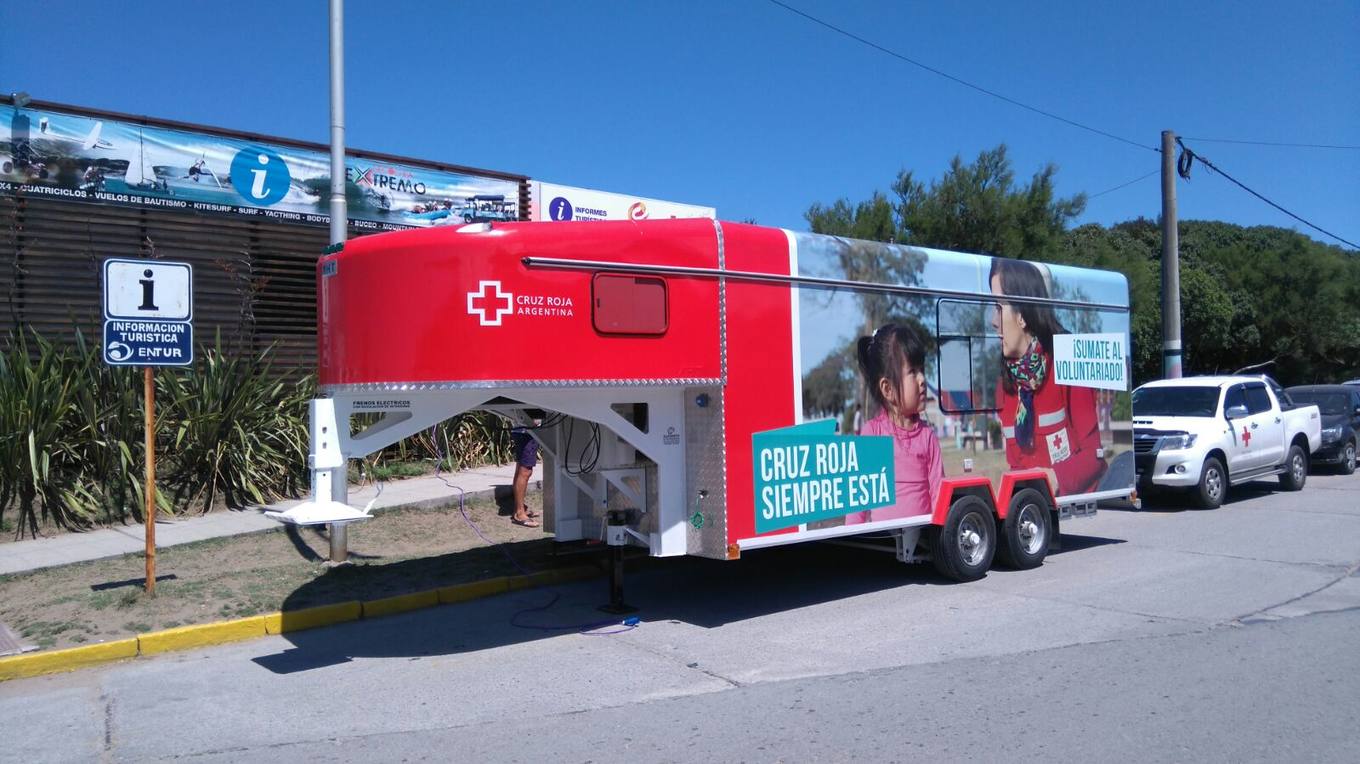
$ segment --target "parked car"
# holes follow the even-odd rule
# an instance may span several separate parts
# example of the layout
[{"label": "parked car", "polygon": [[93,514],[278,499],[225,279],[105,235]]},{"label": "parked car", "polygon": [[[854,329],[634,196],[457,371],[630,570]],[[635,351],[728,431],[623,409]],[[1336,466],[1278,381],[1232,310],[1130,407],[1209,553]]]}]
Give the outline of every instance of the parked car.
[{"label": "parked car", "polygon": [[1307,385],[1287,388],[1287,392],[1296,403],[1318,405],[1322,419],[1322,444],[1312,456],[1313,464],[1337,465],[1344,474],[1352,474],[1356,468],[1357,443],[1360,432],[1360,385],[1341,384],[1337,385]]},{"label": "parked car", "polygon": [[1320,409],[1313,405],[1298,405],[1268,376],[1216,376],[1158,380],[1135,389],[1132,399],[1135,468],[1140,488],[1176,488],[1193,490],[1200,505],[1206,508],[1220,507],[1229,486],[1277,474],[1284,490],[1301,490],[1306,480],[1309,455],[1321,445]]}]

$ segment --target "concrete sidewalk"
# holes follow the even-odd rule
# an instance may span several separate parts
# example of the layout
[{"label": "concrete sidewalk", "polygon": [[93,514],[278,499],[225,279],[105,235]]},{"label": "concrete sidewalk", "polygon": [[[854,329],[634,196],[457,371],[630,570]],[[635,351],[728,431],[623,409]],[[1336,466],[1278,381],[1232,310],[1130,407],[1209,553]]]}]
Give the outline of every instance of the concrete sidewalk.
[{"label": "concrete sidewalk", "polygon": [[[145,531],[141,524],[130,525],[78,533],[62,533],[53,537],[0,544],[0,575],[9,574],[145,551]],[[458,502],[460,488],[466,496],[490,496],[497,486],[510,486],[515,468],[513,464],[483,467],[455,473],[410,478],[350,489],[349,504],[362,508],[377,495],[372,511],[399,507],[432,508]],[[159,516],[156,525],[156,547],[161,548],[215,538],[271,530],[281,527],[281,523],[268,517],[265,510],[285,510],[299,503],[301,499],[241,510],[219,511],[177,519],[162,520]],[[541,479],[541,466],[531,478],[531,484]]]}]

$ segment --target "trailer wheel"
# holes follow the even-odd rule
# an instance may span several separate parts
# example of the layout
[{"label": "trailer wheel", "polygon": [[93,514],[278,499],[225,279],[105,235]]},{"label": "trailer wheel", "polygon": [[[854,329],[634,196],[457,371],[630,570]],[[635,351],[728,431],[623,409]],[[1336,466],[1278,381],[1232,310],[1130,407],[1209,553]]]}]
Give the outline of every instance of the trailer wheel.
[{"label": "trailer wheel", "polygon": [[1050,505],[1042,493],[1032,488],[1026,488],[1016,493],[1010,503],[1007,515],[1002,527],[1002,542],[997,551],[1004,563],[1017,569],[1028,569],[1040,566],[1046,557],[1051,535]]},{"label": "trailer wheel", "polygon": [[954,501],[938,533],[932,556],[935,568],[942,575],[955,581],[966,582],[982,578],[990,567],[996,548],[996,527],[991,508],[978,496],[966,495]]},{"label": "trailer wheel", "polygon": [[1282,489],[1289,491],[1297,491],[1303,488],[1306,481],[1308,466],[1307,457],[1303,450],[1297,445],[1292,445],[1289,450],[1287,460],[1285,464],[1286,470],[1279,478]]},{"label": "trailer wheel", "polygon": [[1197,497],[1199,505],[1205,509],[1215,509],[1221,506],[1227,485],[1227,481],[1222,463],[1217,457],[1207,457],[1202,466],[1201,475],[1197,490]]}]

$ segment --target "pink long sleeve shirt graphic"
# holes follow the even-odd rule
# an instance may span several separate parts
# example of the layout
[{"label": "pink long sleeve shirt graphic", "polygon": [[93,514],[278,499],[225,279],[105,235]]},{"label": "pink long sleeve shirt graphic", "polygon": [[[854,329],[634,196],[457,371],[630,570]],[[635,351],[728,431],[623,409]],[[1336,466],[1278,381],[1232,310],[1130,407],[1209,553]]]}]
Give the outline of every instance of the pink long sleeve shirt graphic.
[{"label": "pink long sleeve shirt graphic", "polygon": [[860,434],[864,436],[878,435],[893,437],[896,501],[893,506],[853,513],[846,516],[845,524],[850,525],[930,514],[940,490],[943,473],[941,450],[937,436],[927,424],[920,422],[913,428],[902,428],[893,424],[885,412],[881,412],[863,426]]}]

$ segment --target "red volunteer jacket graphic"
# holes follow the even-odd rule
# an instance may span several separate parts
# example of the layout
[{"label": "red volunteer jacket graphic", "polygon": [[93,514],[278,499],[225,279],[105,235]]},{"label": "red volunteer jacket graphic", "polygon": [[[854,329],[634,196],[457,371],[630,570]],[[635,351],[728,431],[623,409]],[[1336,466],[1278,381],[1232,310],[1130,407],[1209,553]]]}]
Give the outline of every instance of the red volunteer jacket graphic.
[{"label": "red volunteer jacket graphic", "polygon": [[1034,438],[1030,448],[1022,449],[1016,440],[1015,421],[1020,402],[1018,392],[1007,392],[1003,381],[998,383],[997,395],[1008,463],[1011,469],[1052,468],[1058,481],[1058,495],[1068,495],[1095,492],[1106,469],[1106,462],[1098,456],[1101,445],[1094,389],[1054,383],[1052,376],[1053,361],[1048,356],[1049,375],[1033,395]]}]

